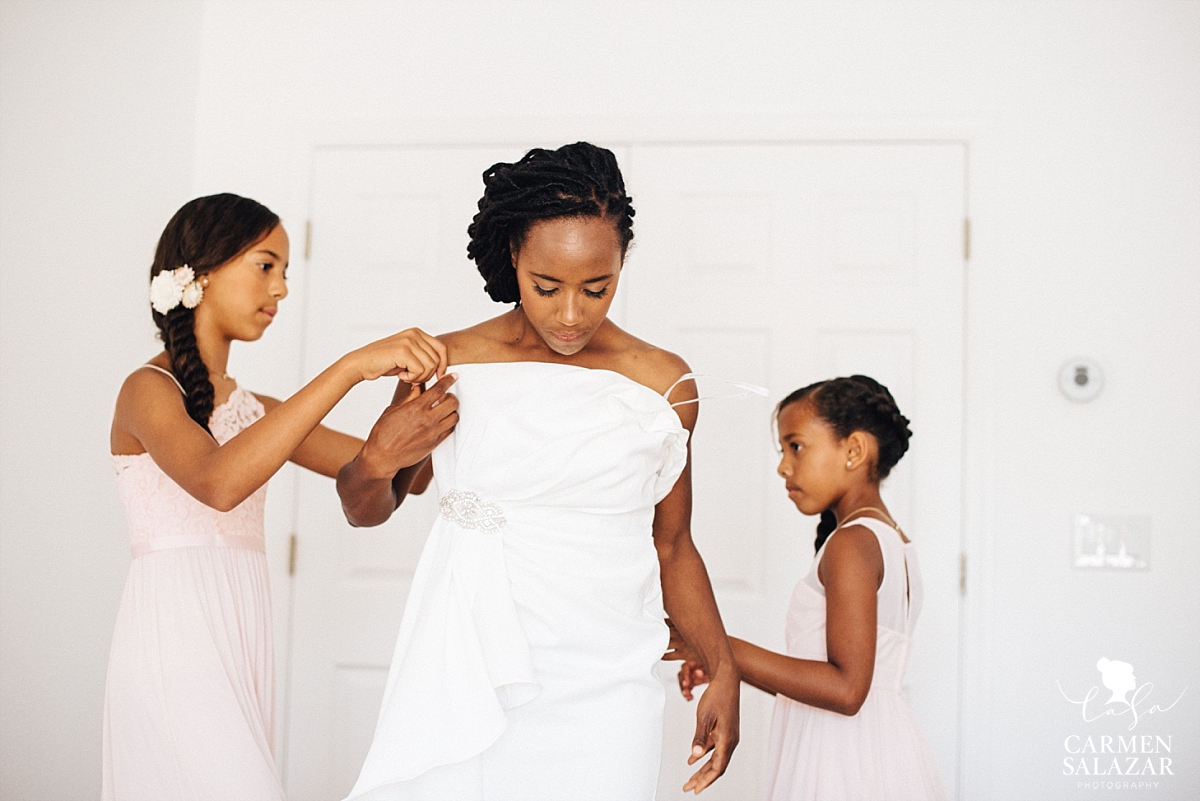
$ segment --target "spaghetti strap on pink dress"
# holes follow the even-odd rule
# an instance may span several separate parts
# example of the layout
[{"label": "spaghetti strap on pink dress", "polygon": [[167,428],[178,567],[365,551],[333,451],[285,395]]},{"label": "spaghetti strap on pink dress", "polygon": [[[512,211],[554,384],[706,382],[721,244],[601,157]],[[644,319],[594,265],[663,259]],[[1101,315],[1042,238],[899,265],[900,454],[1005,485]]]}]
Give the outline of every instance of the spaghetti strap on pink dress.
[{"label": "spaghetti strap on pink dress", "polygon": [[[285,798],[274,760],[274,676],[272,630],[263,523],[265,485],[230,512],[221,513],[192,498],[160,469],[148,454],[112,456],[118,490],[128,519],[133,557],[115,628],[108,669],[104,713],[102,800],[107,801],[277,801]],[[222,444],[264,415],[263,407],[253,395],[239,388],[210,417],[210,430]]]},{"label": "spaghetti strap on pink dress", "polygon": [[[903,695],[902,684],[912,634],[922,601],[922,584],[913,543],[905,543],[895,529],[881,521],[864,517],[852,521],[873,531],[879,543],[884,563],[884,577],[877,593],[877,637],[874,673],[869,694],[856,716],[845,716],[777,695],[769,743],[769,800],[774,801],[941,801],[945,796],[934,758]],[[797,583],[790,602],[785,630],[787,654],[794,657],[826,661],[826,598],[817,574],[825,545],[815,557],[808,575]]]}]

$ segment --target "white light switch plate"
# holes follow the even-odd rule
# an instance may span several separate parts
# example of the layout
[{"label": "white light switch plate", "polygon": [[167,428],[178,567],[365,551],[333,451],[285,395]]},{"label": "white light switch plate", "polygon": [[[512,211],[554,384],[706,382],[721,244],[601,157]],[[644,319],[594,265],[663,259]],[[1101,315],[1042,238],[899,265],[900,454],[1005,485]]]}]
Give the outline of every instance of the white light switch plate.
[{"label": "white light switch plate", "polygon": [[1073,520],[1073,566],[1078,568],[1099,569],[1148,569],[1151,525],[1151,518],[1146,516],[1076,514]]}]

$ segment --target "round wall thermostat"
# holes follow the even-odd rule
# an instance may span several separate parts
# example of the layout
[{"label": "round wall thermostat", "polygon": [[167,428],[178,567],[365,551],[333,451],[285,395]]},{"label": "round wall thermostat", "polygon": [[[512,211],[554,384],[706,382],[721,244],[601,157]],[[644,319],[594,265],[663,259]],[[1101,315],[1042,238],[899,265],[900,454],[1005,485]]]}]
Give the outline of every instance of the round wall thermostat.
[{"label": "round wall thermostat", "polygon": [[1100,393],[1103,387],[1103,374],[1098,364],[1090,359],[1078,358],[1069,361],[1064,364],[1059,375],[1059,386],[1064,395],[1073,401],[1083,403],[1095,399]]}]

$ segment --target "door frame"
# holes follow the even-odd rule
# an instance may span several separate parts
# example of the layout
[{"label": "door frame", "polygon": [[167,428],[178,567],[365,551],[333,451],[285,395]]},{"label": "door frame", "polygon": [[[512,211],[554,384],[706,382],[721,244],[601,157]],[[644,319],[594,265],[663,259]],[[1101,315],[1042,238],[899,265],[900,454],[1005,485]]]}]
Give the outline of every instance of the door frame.
[{"label": "door frame", "polygon": [[[964,216],[977,229],[972,210],[976,205],[970,180],[972,156],[984,147],[997,122],[985,117],[816,119],[779,115],[635,115],[628,116],[478,117],[337,121],[295,121],[288,141],[281,142],[281,162],[292,165],[288,196],[280,206],[286,220],[310,220],[314,156],[322,149],[389,149],[467,147],[523,147],[531,142],[550,143],[587,140],[615,147],[646,145],[723,146],[779,144],[840,145],[956,145],[963,148]],[[962,286],[962,393],[960,547],[964,591],[960,596],[958,731],[958,772],[950,788],[956,799],[983,797],[988,789],[991,765],[987,747],[992,730],[990,636],[994,594],[992,501],[987,490],[987,421],[991,416],[985,378],[969,368],[983,363],[975,357],[972,332],[973,288],[971,278],[972,247],[965,229]],[[294,562],[289,537],[270,536],[277,531],[297,531],[296,467],[289,464],[274,481],[272,508],[289,510],[287,520],[268,525],[269,574],[275,602],[276,675],[277,679],[276,752],[281,774],[287,776],[294,586],[288,567]],[[292,282],[291,293],[297,308],[307,308],[307,248],[297,247],[291,271],[303,273]],[[296,389],[301,385],[306,346],[301,336],[293,348],[292,367]]]}]

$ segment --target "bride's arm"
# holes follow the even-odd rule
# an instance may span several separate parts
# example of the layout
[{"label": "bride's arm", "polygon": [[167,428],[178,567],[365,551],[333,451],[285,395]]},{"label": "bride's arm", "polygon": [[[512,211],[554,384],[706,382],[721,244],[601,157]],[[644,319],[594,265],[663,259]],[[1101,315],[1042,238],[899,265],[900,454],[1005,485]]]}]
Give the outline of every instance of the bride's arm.
[{"label": "bride's arm", "polygon": [[[713,757],[684,785],[684,790],[699,792],[723,774],[739,738],[739,704],[740,676],[717,607],[707,572],[690,532],[691,503],[690,446],[688,462],[671,492],[656,507],[653,527],[655,545],[658,553],[664,605],[670,619],[701,658],[711,677],[710,685],[697,706],[697,727],[689,764],[693,764],[711,749]],[[697,418],[696,405],[676,406],[685,427],[692,432]],[[687,397],[682,387],[675,397]]]},{"label": "bride's arm", "polygon": [[420,387],[400,382],[391,403],[383,412],[356,456],[341,468],[337,476],[337,489],[348,522],[355,526],[374,526],[385,522],[410,492],[423,492],[433,474],[427,460],[433,449],[452,432],[458,420],[456,397],[448,392],[456,377],[448,374],[427,391],[421,392]]}]

